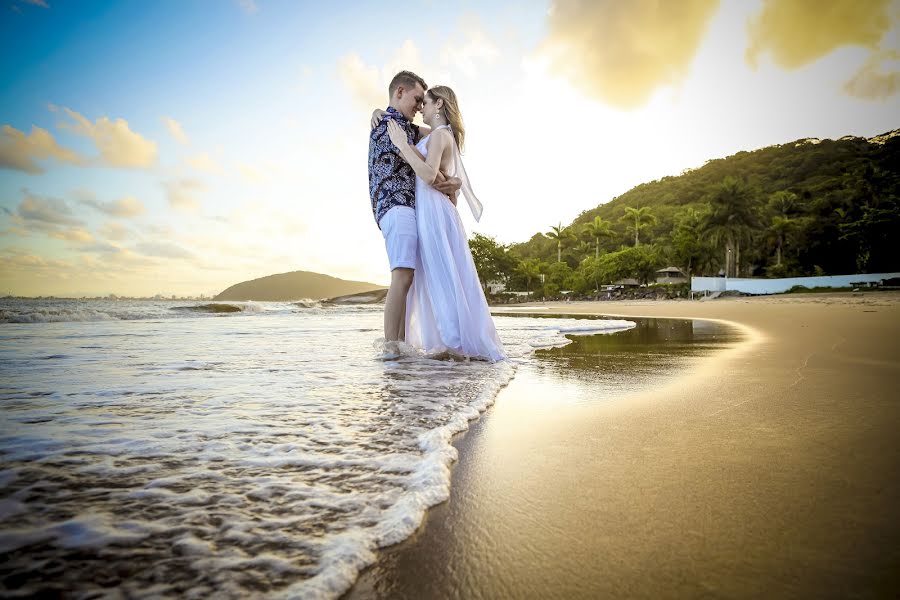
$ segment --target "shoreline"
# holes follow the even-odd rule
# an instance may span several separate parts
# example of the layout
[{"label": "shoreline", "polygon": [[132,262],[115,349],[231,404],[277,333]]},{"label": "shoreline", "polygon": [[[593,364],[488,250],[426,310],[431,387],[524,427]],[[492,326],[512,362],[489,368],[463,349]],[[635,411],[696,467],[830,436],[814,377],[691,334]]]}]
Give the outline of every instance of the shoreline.
[{"label": "shoreline", "polygon": [[522,315],[535,306],[541,315],[586,315],[713,320],[740,328],[748,337],[662,387],[626,394],[612,402],[552,402],[538,378],[517,376],[488,411],[454,442],[461,456],[454,466],[450,500],[429,510],[422,528],[404,542],[381,550],[378,562],[363,573],[346,597],[675,597],[716,596],[877,597],[900,588],[900,464],[900,403],[894,399],[900,374],[900,293],[849,292],[796,296],[728,298],[705,302],[673,301],[563,302],[492,308],[494,312]]}]

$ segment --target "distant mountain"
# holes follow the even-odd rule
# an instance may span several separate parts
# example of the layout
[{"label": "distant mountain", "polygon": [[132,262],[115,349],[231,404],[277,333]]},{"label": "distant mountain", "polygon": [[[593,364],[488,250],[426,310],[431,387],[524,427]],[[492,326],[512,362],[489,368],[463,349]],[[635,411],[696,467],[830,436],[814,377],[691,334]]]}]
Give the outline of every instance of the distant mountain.
[{"label": "distant mountain", "polygon": [[288,273],[276,274],[236,284],[231,286],[216,296],[214,300],[246,301],[250,300],[263,301],[286,301],[304,299],[321,299],[376,290],[385,287],[372,283],[343,280],[322,274],[303,271],[296,271]]}]

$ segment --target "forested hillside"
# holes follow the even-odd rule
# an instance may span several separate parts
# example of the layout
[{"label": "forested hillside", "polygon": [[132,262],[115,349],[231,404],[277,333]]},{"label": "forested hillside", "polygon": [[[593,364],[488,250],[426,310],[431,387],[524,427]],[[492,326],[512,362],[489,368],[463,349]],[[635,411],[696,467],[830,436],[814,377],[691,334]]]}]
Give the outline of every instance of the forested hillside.
[{"label": "forested hillside", "polygon": [[729,276],[773,277],[893,271],[900,267],[894,238],[900,224],[900,129],[869,139],[850,136],[836,140],[805,139],[709,161],[697,169],[637,186],[613,200],[587,210],[567,225],[548,223],[548,231],[535,234],[529,241],[503,248],[482,235],[472,239],[472,246],[483,280],[505,278],[513,289],[534,290],[543,273],[546,296],[565,288],[585,293],[598,285],[628,276],[651,282],[656,269],[674,265],[693,275],[714,275],[728,271]]}]

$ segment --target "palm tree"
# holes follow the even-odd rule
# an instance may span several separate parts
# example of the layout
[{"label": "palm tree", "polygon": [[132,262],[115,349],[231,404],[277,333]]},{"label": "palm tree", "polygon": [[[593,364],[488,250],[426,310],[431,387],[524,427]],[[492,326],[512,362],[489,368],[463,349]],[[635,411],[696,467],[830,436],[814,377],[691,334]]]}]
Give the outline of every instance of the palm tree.
[{"label": "palm tree", "polygon": [[675,256],[685,268],[685,274],[690,278],[696,265],[695,260],[701,260],[706,253],[706,243],[703,228],[705,218],[704,214],[690,205],[674,216],[675,225],[671,234],[671,240]]},{"label": "palm tree", "polygon": [[655,216],[651,213],[651,208],[646,206],[641,208],[625,207],[625,213],[621,220],[627,224],[629,231],[633,230],[635,238],[634,247],[640,246],[639,235],[641,230],[656,224],[657,220]]},{"label": "palm tree", "polygon": [[740,254],[741,242],[757,223],[753,200],[753,191],[742,181],[728,175],[716,188],[710,199],[710,212],[707,219],[706,230],[714,244],[719,245],[724,241],[725,247],[725,277],[740,275]]},{"label": "palm tree", "polygon": [[557,262],[561,262],[561,251],[562,241],[568,237],[566,232],[567,228],[563,227],[560,222],[558,226],[551,226],[551,230],[545,234],[548,238],[557,240],[557,249],[558,257]]},{"label": "palm tree", "polygon": [[782,258],[782,251],[785,244],[787,236],[792,232],[796,223],[795,220],[785,216],[777,215],[772,218],[769,230],[770,235],[776,240],[776,266],[781,266]]},{"label": "palm tree", "polygon": [[785,190],[781,190],[770,195],[768,203],[769,207],[773,212],[786,216],[797,208],[798,201],[798,197],[795,193]]},{"label": "palm tree", "polygon": [[540,271],[541,265],[539,259],[528,259],[520,262],[516,270],[526,279],[526,291],[530,292],[530,285],[532,281],[540,276]]},{"label": "palm tree", "polygon": [[612,224],[597,215],[594,220],[585,224],[583,230],[594,239],[595,247],[595,258],[599,258],[599,241],[601,237],[610,237],[613,235],[612,228]]},{"label": "palm tree", "polygon": [[[776,266],[781,266],[783,248],[787,241],[787,238],[797,225],[797,221],[788,215],[796,208],[798,201],[797,195],[789,191],[781,190],[770,195],[768,203],[769,210],[773,213],[767,233],[770,240],[774,240],[776,244]],[[841,219],[846,215],[840,214]]]},{"label": "palm tree", "polygon": [[578,243],[579,244],[574,248],[576,255],[581,257],[580,261],[589,256],[592,247],[590,243],[583,240]]}]

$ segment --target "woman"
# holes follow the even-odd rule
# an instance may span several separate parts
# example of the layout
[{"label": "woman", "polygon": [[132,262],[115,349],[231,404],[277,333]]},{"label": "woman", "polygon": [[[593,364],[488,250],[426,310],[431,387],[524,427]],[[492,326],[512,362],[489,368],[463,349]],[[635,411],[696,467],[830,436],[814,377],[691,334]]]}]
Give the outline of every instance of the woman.
[{"label": "woman", "polygon": [[405,132],[392,120],[388,125],[388,131],[392,142],[416,173],[416,197],[415,206],[418,231],[418,253],[414,280],[407,299],[406,342],[432,355],[448,353],[464,357],[497,361],[506,357],[491,317],[468,244],[466,233],[455,205],[431,185],[441,170],[462,180],[462,191],[477,222],[483,208],[472,192],[460,156],[465,134],[456,96],[451,88],[437,85],[426,92],[422,113],[425,123],[431,127],[431,132],[414,147],[409,144]]}]

